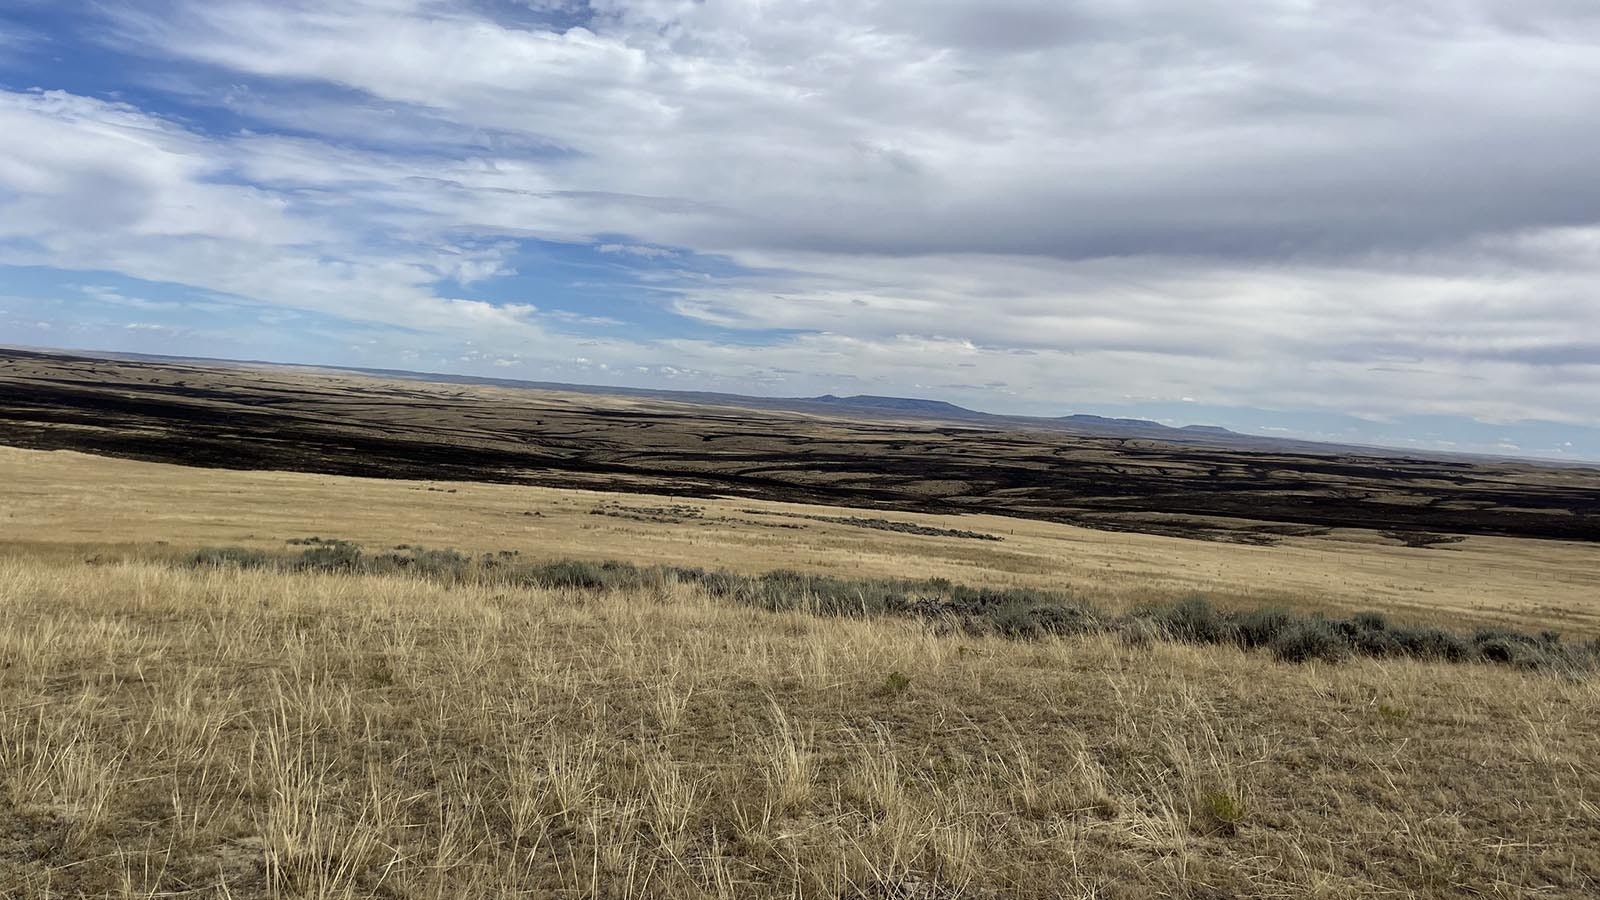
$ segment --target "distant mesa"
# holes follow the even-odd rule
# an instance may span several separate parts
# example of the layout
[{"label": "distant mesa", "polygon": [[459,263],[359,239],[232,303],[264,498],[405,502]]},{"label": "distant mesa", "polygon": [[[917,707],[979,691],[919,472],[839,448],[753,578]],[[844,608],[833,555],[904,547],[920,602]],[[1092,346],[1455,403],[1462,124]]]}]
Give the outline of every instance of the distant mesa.
[{"label": "distant mesa", "polygon": [[1089,414],[1075,414],[1066,416],[1056,417],[1057,421],[1088,426],[1105,427],[1138,428],[1153,428],[1162,429],[1168,427],[1150,420],[1107,417]]},{"label": "distant mesa", "polygon": [[866,395],[858,395],[843,397],[830,394],[806,399],[812,402],[845,406],[960,416],[964,417],[981,416],[985,414],[943,401],[909,398]]},{"label": "distant mesa", "polygon": [[857,409],[928,415],[948,419],[984,420],[1004,424],[1026,426],[1030,423],[1047,422],[1086,432],[1148,435],[1157,432],[1177,439],[1182,433],[1220,437],[1241,437],[1234,432],[1220,426],[1190,425],[1177,428],[1150,420],[1110,417],[1088,414],[1076,414],[1043,419],[1024,416],[1001,416],[968,409],[948,402],[924,399],[868,395],[840,396],[827,394],[817,397],[801,398],[802,402],[826,404]]}]

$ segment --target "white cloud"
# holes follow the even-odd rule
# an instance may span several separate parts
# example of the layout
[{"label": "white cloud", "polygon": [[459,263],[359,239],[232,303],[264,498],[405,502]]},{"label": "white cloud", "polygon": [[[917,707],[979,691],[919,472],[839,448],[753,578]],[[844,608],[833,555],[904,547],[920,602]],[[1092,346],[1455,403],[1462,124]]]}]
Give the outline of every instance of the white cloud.
[{"label": "white cloud", "polygon": [[445,277],[468,283],[502,271],[502,246],[458,246],[436,236],[395,247],[373,248],[339,216],[297,203],[292,185],[277,188],[232,183],[227,177],[239,171],[254,153],[249,137],[234,141],[209,140],[126,106],[53,92],[21,94],[0,92],[0,190],[11,195],[0,221],[0,261],[81,269],[109,269],[146,280],[185,284],[281,306],[442,335],[475,333],[487,327],[527,341],[549,340],[521,308],[436,296],[431,285]]},{"label": "white cloud", "polygon": [[[385,327],[391,353],[478,341],[485,360],[572,360],[575,342],[561,328],[622,325],[612,318],[474,301],[472,286],[513,271],[509,240],[526,237],[580,244],[652,265],[649,287],[679,314],[750,340],[661,340],[641,330],[583,345],[584,363],[735,384],[870,385],[884,393],[930,384],[972,397],[1007,391],[1038,407],[1122,396],[1285,408],[1600,422],[1600,311],[1590,293],[1600,271],[1600,190],[1590,157],[1599,134],[1600,18],[1585,5],[1537,0],[1511,7],[1488,0],[1227,3],[1220,0],[758,3],[595,0],[585,25],[567,27],[579,4],[533,3],[565,24],[554,32],[432,0],[368,0],[340,4],[180,0],[156,16],[126,5],[110,9],[119,37],[153,55],[217,66],[231,80],[219,103],[256,121],[302,133],[207,136],[131,107],[58,93],[0,94],[0,250],[9,261],[114,270]],[[695,270],[695,254],[724,256],[746,270],[732,275]],[[441,296],[441,279],[461,285],[463,297]]]},{"label": "white cloud", "polygon": [[1283,0],[1246,10],[1224,3],[1160,0],[1137,3],[598,3],[595,21],[560,33],[503,25],[436,3],[270,4],[234,1],[183,5],[184,15],[126,22],[129,33],[166,51],[253,74],[325,81],[480,129],[525,134],[573,152],[554,170],[497,167],[488,181],[555,183],[558,190],[605,193],[614,204],[589,211],[637,233],[639,210],[618,198],[655,198],[653,226],[687,247],[915,251],[959,249],[1085,255],[1158,249],[1264,251],[1276,242],[1311,250],[1359,246],[1374,238],[1416,241],[1578,207],[1576,202],[1528,191],[1527,179],[1569,179],[1583,196],[1591,130],[1551,82],[1581,85],[1600,73],[1600,60],[1581,40],[1594,35],[1593,18],[1551,1],[1510,13],[1500,4],[1426,3],[1410,14],[1372,3],[1314,4]]},{"label": "white cloud", "polygon": [[668,249],[643,245],[633,245],[613,243],[606,243],[597,245],[596,250],[604,254],[624,254],[646,259],[665,259],[678,257],[677,253]]}]

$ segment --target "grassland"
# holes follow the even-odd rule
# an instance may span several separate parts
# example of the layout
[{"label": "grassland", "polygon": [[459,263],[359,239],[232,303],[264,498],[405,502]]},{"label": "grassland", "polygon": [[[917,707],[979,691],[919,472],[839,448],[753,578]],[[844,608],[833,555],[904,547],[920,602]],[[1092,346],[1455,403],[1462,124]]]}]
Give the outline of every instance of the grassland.
[{"label": "grassland", "polygon": [[163,562],[46,563],[15,559],[0,564],[0,771],[4,771],[0,888],[14,896],[449,897],[1117,897],[1591,895],[1600,874],[1595,682],[1406,660],[1288,667],[1260,654],[1159,643],[1138,648],[1106,636],[1030,643],[937,634],[898,619],[828,619],[733,606],[675,584],[622,593],[447,588],[411,578],[175,568]]},{"label": "grassland", "polygon": [[[1480,536],[1432,548],[1410,548],[1373,530],[1343,529],[1262,546],[1118,532],[1000,516],[880,512],[844,514],[836,508],[743,499],[697,499],[535,487],[202,469],[0,447],[0,551],[69,559],[228,545],[278,551],[289,539],[313,536],[350,539],[375,550],[401,544],[454,548],[473,554],[513,549],[525,560],[572,558],[705,567],[750,573],[786,569],[855,578],[942,577],[961,584],[1073,591],[1112,611],[1201,593],[1230,608],[1278,606],[1343,615],[1370,609],[1461,629],[1484,625],[1558,629],[1576,636],[1600,636],[1600,580],[1593,544]],[[865,517],[1000,536],[1000,542],[898,532],[852,525],[838,520]]]},{"label": "grassland", "polygon": [[[493,551],[532,561],[571,557],[762,571],[781,567],[846,577],[936,577],[1000,587],[1052,587],[1119,610],[1202,591],[1222,606],[1284,605],[1331,612],[1376,607],[1415,621],[1553,627],[1593,637],[1595,577],[1587,545],[1478,536],[1428,550],[1352,529],[1263,547],[1099,531],[999,517],[858,513],[794,504],[636,496],[556,489],[205,470],[7,448],[0,466],[0,897],[737,897],[876,898],[1593,896],[1600,878],[1600,681],[1578,675],[1401,659],[1287,665],[1264,653],[1098,634],[1025,641],[933,629],[912,617],[837,618],[733,604],[696,582],[667,578],[610,591],[431,580],[412,573],[319,572],[185,565],[195,548],[229,543],[273,554],[302,551],[309,536]],[[879,518],[922,526],[922,533],[852,524]]]}]

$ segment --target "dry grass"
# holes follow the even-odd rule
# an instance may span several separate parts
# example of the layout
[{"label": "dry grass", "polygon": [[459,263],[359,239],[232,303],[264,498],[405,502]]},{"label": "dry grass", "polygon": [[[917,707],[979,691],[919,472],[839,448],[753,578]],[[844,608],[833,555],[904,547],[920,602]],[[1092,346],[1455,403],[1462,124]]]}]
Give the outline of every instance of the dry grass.
[{"label": "dry grass", "polygon": [[0,895],[24,897],[1011,897],[1592,896],[1600,886],[1600,687],[1483,666],[1361,661],[1336,667],[1282,666],[1259,654],[1164,644],[1138,648],[1105,637],[1028,644],[928,634],[909,621],[821,619],[722,605],[681,584],[615,594],[441,586],[408,578],[176,568],[149,560],[100,564],[16,556],[0,563]]},{"label": "dry grass", "polygon": [[780,512],[838,513],[787,504],[638,498],[638,505],[692,504],[702,516],[674,524],[589,515],[618,494],[202,470],[0,449],[0,897],[433,898],[477,897],[960,898],[1595,896],[1600,878],[1600,683],[1489,666],[1360,659],[1340,666],[1282,665],[1266,654],[1159,642],[1140,647],[1108,635],[1030,643],[929,632],[910,619],[826,619],[728,604],[674,580],[613,593],[438,584],[413,577],[174,567],[158,558],[202,545],[237,544],[275,551],[304,535],[521,552],[521,559],[612,558],[758,571],[783,567],[856,576],[945,576],[963,582],[1073,589],[1110,608],[1205,589],[1222,601],[1390,611],[1456,626],[1478,620],[1595,631],[1593,548],[1474,537],[1450,550],[1408,550],[1356,532],[1262,548],[1095,532],[1036,522],[890,514],[932,526],[1003,533],[1002,543],[858,529],[814,520],[786,530],[755,524]]},{"label": "dry grass", "polygon": [[[1441,549],[1407,548],[1372,531],[1342,530],[1321,538],[1295,538],[1268,548],[1149,535],[1104,532],[1051,523],[990,516],[940,516],[872,511],[870,516],[1001,535],[1001,542],[905,534],[791,517],[783,514],[841,516],[840,509],[744,500],[694,500],[488,484],[392,481],[285,473],[209,470],[0,447],[0,549],[76,558],[144,551],[160,540],[175,550],[230,544],[280,551],[286,539],[315,535],[352,539],[373,550],[404,543],[477,552],[514,549],[526,560],[563,558],[612,559],[758,572],[786,568],[851,577],[945,577],[959,583],[1075,590],[1111,610],[1203,592],[1225,605],[1276,605],[1346,614],[1368,608],[1457,628],[1490,623],[1600,637],[1600,574],[1591,544],[1475,536]],[[681,522],[650,522],[590,514],[619,501],[646,507],[689,505],[703,514]]]}]

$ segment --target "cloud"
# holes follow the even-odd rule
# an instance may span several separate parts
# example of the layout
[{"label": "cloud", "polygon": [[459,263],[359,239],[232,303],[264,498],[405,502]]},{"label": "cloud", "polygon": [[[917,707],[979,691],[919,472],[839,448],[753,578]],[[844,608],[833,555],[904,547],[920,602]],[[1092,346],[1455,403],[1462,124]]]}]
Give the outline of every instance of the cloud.
[{"label": "cloud", "polygon": [[[571,152],[557,172],[565,188],[621,197],[673,198],[723,213],[642,223],[610,214],[610,226],[650,225],[686,247],[888,253],[996,252],[1081,257],[1134,254],[1321,255],[1432,245],[1488,232],[1579,224],[1590,218],[1600,187],[1587,177],[1594,121],[1570,106],[1600,70],[1594,17],[1567,4],[1423,3],[1407,14],[1387,4],[1275,2],[1246,8],[1234,4],[1147,0],[1139,3],[823,3],[778,7],[754,4],[596,3],[589,23],[558,32],[505,25],[436,3],[319,4],[228,2],[180,4],[176,16],[124,18],[125,32],[162,51],[261,76],[321,81],[480,129],[519,133]],[[529,173],[500,169],[503,181]]]},{"label": "cloud", "polygon": [[649,260],[674,258],[679,255],[671,250],[643,245],[635,245],[611,243],[597,245],[598,252],[606,254],[625,254]]},{"label": "cloud", "polygon": [[[884,394],[935,384],[955,399],[1042,411],[1107,398],[1350,412],[1600,423],[1600,310],[1591,299],[1600,264],[1600,188],[1590,159],[1600,128],[1600,16],[1589,3],[1462,0],[1231,3],[1220,0],[948,0],[782,4],[606,0],[489,4],[380,0],[340,3],[167,0],[96,8],[98,35],[160,70],[148,89],[182,104],[182,115],[61,91],[0,94],[0,261],[122,273],[362,324],[383,337],[380,351],[460,360],[467,341],[496,366],[535,373],[582,355],[586,366],[714,386],[867,387]],[[530,241],[601,254],[630,274],[603,287],[631,292],[628,311],[563,309],[532,290],[492,291],[538,273],[520,254]]]},{"label": "cloud", "polygon": [[351,200],[296,196],[310,181],[239,183],[236,177],[256,164],[259,152],[250,138],[227,141],[207,139],[128,106],[55,92],[0,93],[0,189],[9,195],[0,225],[0,261],[75,269],[109,269],[144,280],[184,284],[280,306],[335,315],[347,319],[448,334],[496,326],[530,341],[543,335],[515,308],[435,295],[431,286],[445,278],[467,283],[501,272],[503,246],[453,244],[437,235],[390,247],[372,247],[345,214]]}]

